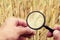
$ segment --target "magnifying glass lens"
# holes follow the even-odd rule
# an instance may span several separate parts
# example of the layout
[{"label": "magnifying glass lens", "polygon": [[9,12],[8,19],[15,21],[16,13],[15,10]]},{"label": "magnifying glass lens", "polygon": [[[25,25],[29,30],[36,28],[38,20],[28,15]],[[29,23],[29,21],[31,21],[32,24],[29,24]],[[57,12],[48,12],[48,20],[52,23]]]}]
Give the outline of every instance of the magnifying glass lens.
[{"label": "magnifying glass lens", "polygon": [[39,12],[32,12],[32,13],[28,15],[27,22],[30,27],[34,29],[37,29],[42,27],[44,23],[44,16]]}]

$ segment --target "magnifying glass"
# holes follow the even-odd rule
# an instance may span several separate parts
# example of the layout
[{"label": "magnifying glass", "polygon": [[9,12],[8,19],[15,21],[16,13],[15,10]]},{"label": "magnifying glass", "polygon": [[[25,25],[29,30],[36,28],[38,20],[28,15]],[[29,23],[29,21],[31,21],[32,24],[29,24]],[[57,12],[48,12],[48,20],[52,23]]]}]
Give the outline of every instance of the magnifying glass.
[{"label": "magnifying glass", "polygon": [[50,31],[52,34],[54,30],[49,27],[45,25],[45,20],[46,22],[45,17],[43,13],[39,11],[32,11],[32,13],[31,11],[27,17],[26,21],[28,25],[31,29],[38,30],[42,28],[43,27],[44,27]]}]

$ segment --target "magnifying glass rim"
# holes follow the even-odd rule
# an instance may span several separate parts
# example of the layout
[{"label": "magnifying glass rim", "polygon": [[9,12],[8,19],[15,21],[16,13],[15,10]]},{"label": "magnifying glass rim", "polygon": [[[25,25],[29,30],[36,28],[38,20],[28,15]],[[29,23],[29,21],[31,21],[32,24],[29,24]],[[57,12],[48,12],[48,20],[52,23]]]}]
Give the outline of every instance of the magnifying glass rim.
[{"label": "magnifying glass rim", "polygon": [[[43,13],[39,11],[33,11],[29,13],[26,19],[27,24],[29,27],[30,28],[36,30],[40,29],[41,28],[45,25],[45,17]],[[34,28],[30,27],[29,22],[28,24],[28,19],[29,15],[30,15],[35,12],[36,12],[37,12],[41,14],[42,16],[43,14],[44,21],[43,25],[38,28]]]}]

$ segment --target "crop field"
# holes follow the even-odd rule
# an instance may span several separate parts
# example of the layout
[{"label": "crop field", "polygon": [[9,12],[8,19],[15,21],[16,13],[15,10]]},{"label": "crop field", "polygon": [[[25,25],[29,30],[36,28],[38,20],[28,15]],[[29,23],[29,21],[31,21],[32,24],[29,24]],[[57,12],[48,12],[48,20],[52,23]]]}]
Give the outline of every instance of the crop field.
[{"label": "crop field", "polygon": [[[7,17],[13,17],[11,16],[20,17],[18,18],[26,20],[27,15],[31,12],[34,11],[40,11],[45,15],[46,19],[46,25],[47,25],[52,28],[55,27],[53,26],[57,24],[60,25],[60,0],[0,0],[0,26],[1,26]],[[31,38],[26,38],[26,40],[53,40],[53,36],[52,38],[47,38],[47,34],[48,30],[44,28],[43,28],[39,30],[36,30],[36,35],[35,35]]]}]

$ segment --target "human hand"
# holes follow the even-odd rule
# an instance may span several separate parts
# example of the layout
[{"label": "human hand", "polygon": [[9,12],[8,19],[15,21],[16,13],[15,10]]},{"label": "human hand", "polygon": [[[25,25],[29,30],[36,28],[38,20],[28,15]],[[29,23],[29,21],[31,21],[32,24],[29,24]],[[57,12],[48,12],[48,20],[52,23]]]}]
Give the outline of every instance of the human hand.
[{"label": "human hand", "polygon": [[25,21],[18,18],[13,17],[11,18],[6,19],[6,20],[2,25],[0,29],[0,40],[26,40],[26,37],[30,37],[35,34],[35,31],[33,30],[28,27],[27,26],[27,25]]},{"label": "human hand", "polygon": [[53,40],[60,40],[60,25],[56,25],[54,28],[55,31],[53,33],[53,37],[52,34],[51,32],[48,32],[47,37],[52,37],[55,39]]}]

